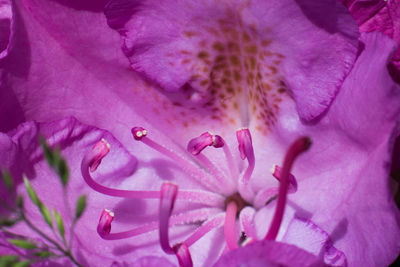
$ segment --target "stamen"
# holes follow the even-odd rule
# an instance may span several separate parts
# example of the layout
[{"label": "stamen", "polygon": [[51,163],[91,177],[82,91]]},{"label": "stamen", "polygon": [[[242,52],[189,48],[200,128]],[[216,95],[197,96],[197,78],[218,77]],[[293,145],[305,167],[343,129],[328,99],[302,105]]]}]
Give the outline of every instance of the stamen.
[{"label": "stamen", "polygon": [[172,247],[170,246],[168,230],[169,226],[169,221],[175,202],[178,190],[178,186],[168,182],[164,182],[161,188],[161,194],[159,210],[159,236],[161,248],[168,254],[175,254],[178,260],[181,267],[189,267],[193,266],[192,260],[189,252],[188,247],[185,243],[176,245]]},{"label": "stamen", "polygon": [[283,217],[286,201],[289,184],[289,176],[291,168],[295,160],[301,153],[305,151],[309,148],[311,144],[311,140],[307,137],[301,137],[294,142],[290,147],[285,157],[281,174],[280,179],[279,193],[276,207],[273,219],[269,229],[265,238],[269,240],[274,240],[278,233]]},{"label": "stamen", "polygon": [[187,245],[185,243],[181,243],[174,246],[175,253],[179,263],[180,267],[192,267],[193,265],[192,259]]},{"label": "stamen", "polygon": [[[111,229],[111,223],[114,215],[111,211],[109,214],[104,214],[104,211],[102,212],[97,230],[101,238],[108,240],[116,240],[129,238],[150,232],[159,229],[159,221],[154,221],[150,222],[143,226],[126,231],[114,233],[110,233]],[[204,221],[208,218],[216,214],[220,213],[220,209],[203,208],[203,209],[194,210],[176,215],[171,216],[170,221],[170,226],[175,225],[180,225],[187,224]],[[103,222],[106,218],[110,221]],[[110,213],[112,216],[112,218],[110,218]],[[109,216],[104,218],[103,216]]]},{"label": "stamen", "polygon": [[[109,153],[109,144],[103,139],[94,146],[92,150],[87,153],[81,163],[81,172],[85,181],[90,187],[96,191],[106,195],[125,198],[142,199],[156,199],[160,198],[160,191],[153,191],[125,190],[109,188],[98,183],[94,180],[90,174],[89,170],[96,170],[102,159]],[[201,203],[206,205],[223,207],[224,199],[220,195],[205,191],[180,191],[177,198],[192,202]]]},{"label": "stamen", "polygon": [[[221,136],[216,135],[212,135],[210,132],[206,132],[198,137],[191,139],[188,144],[187,148],[188,152],[195,156],[197,160],[199,160],[202,165],[215,177],[218,182],[219,186],[224,193],[228,195],[233,193],[235,190],[235,185],[233,180],[227,178],[206,156],[200,153],[208,146],[212,146],[218,148],[225,147],[225,143]],[[226,150],[224,149],[226,155]]]},{"label": "stamen", "polygon": [[131,129],[131,131],[135,140],[140,140],[145,136],[147,135],[147,130],[142,127],[135,127]]},{"label": "stamen", "polygon": [[93,172],[97,169],[100,164],[102,159],[109,153],[110,149],[110,145],[106,140],[102,138],[101,141],[96,143],[92,148],[94,156],[89,164],[90,168],[90,171]]},{"label": "stamen", "polygon": [[111,224],[114,218],[114,213],[107,209],[104,209],[100,217],[97,229],[98,234],[102,237],[106,236],[110,233],[111,229]]},{"label": "stamen", "polygon": [[236,184],[238,179],[239,173],[238,169],[237,164],[234,163],[234,160],[231,152],[228,145],[224,145],[223,148],[225,156],[227,160],[229,171],[230,169],[232,181]]},{"label": "stamen", "polygon": [[199,240],[202,237],[213,229],[221,227],[224,223],[225,215],[224,213],[220,213],[220,214],[215,216],[215,217],[210,219],[206,222],[202,224],[199,228],[197,228],[193,234],[186,239],[184,243],[189,247]]},{"label": "stamen", "polygon": [[243,160],[248,159],[248,167],[239,182],[239,190],[241,194],[245,199],[249,201],[252,197],[254,195],[251,189],[248,185],[249,181],[254,169],[255,165],[255,158],[251,135],[249,130],[247,128],[241,129],[236,132],[236,134],[239,145],[238,147],[240,152],[241,158]]},{"label": "stamen", "polygon": [[[191,162],[187,161],[186,159],[172,151],[159,144],[151,139],[147,135],[148,131],[141,127],[132,127],[132,133],[135,140],[139,140],[148,146],[162,154],[168,157],[172,160],[193,178],[199,181],[202,185],[206,187],[212,191],[217,187],[218,189],[218,184],[210,177],[203,172]],[[137,138],[139,132],[140,134],[140,138]]]},{"label": "stamen", "polygon": [[192,154],[193,155],[197,155],[201,153],[207,146],[209,146],[213,145],[213,140],[214,138],[212,134],[208,132],[205,132],[198,137],[191,139],[188,144],[187,148],[188,152]]},{"label": "stamen", "polygon": [[225,220],[224,229],[224,233],[226,242],[230,250],[233,250],[238,248],[237,240],[235,234],[235,223],[237,210],[237,206],[235,201],[232,201],[227,204]]},{"label": "stamen", "polygon": [[174,248],[170,247],[168,230],[169,226],[169,220],[173,209],[177,194],[178,190],[178,186],[174,184],[166,182],[162,184],[161,191],[161,195],[159,209],[159,236],[161,248],[168,254],[175,254]]},{"label": "stamen", "polygon": [[[298,188],[297,182],[295,177],[293,174],[289,173],[289,186],[288,193],[293,193],[297,192],[297,188]],[[271,170],[271,171],[273,175],[277,180],[281,181],[281,178],[280,178],[282,174],[282,168],[277,165],[274,165]]]}]

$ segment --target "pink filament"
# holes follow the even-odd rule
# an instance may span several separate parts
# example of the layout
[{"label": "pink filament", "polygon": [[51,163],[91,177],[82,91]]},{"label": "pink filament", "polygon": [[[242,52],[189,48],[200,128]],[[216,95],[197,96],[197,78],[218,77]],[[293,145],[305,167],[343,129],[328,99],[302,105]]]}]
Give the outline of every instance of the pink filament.
[{"label": "pink filament", "polygon": [[186,172],[193,178],[199,181],[203,185],[209,189],[214,190],[217,183],[209,177],[203,172],[198,168],[191,163],[186,160],[181,156],[168,149],[152,140],[148,136],[144,136],[139,140],[148,146],[171,159]]},{"label": "pink filament", "polygon": [[[194,210],[180,214],[171,216],[169,226],[183,224],[192,223],[201,221],[205,221],[208,218],[220,212],[220,210],[218,209],[203,208],[203,209]],[[159,228],[159,221],[153,221],[143,226],[126,231],[121,232],[117,233],[110,233],[111,227],[104,230],[98,228],[98,232],[101,237],[106,240],[113,240],[124,239],[136,236],[156,230]]]},{"label": "pink filament", "polygon": [[[96,182],[91,176],[89,170],[95,166],[94,170],[98,167],[101,161],[107,154],[97,149],[93,149],[88,153],[87,153],[81,163],[81,172],[84,179],[87,184],[93,189],[98,192],[102,193],[106,195],[125,198],[142,199],[144,198],[149,199],[156,199],[160,198],[160,191],[153,191],[125,190],[109,188],[102,185]],[[180,191],[178,195],[178,199],[183,199],[187,201],[199,203],[212,206],[218,206],[222,207],[224,200],[222,196],[210,192],[204,191]],[[97,143],[99,144],[106,141],[103,140]],[[94,148],[99,147],[96,143]]]},{"label": "pink filament", "polygon": [[228,167],[231,173],[231,177],[233,181],[234,183],[235,181],[235,184],[238,179],[239,172],[236,164],[234,164],[234,160],[231,152],[227,144],[226,143],[223,147],[223,149],[225,154],[226,160],[227,158]]},{"label": "pink filament", "polygon": [[180,244],[178,244],[174,246],[174,250],[179,263],[180,267],[192,267],[193,265],[192,259],[187,245],[184,243]]},{"label": "pink filament", "polygon": [[196,229],[194,233],[186,239],[184,243],[189,247],[199,240],[202,237],[209,232],[214,229],[222,226],[224,221],[224,217],[225,217],[224,213],[220,213],[222,214],[217,215],[213,218],[209,219],[207,222],[203,223],[200,227]]},{"label": "pink filament", "polygon": [[225,238],[227,245],[231,251],[238,248],[237,240],[235,234],[235,222],[237,210],[237,206],[235,202],[236,201],[232,201],[227,204],[225,220],[224,231]]},{"label": "pink filament", "polygon": [[274,240],[278,233],[283,217],[287,196],[289,185],[290,184],[289,177],[291,168],[295,160],[301,153],[305,151],[309,148],[311,144],[311,140],[307,137],[301,137],[294,142],[290,147],[285,157],[281,174],[280,180],[279,193],[276,207],[273,219],[269,229],[265,238],[269,240]]},{"label": "pink filament", "polygon": [[159,236],[161,248],[168,254],[175,254],[174,249],[170,246],[169,239],[169,221],[175,202],[178,190],[178,186],[174,184],[170,183],[163,183],[161,190],[161,195],[159,209]]},{"label": "pink filament", "polygon": [[196,157],[204,166],[207,170],[209,170],[213,177],[215,177],[218,182],[219,188],[227,194],[235,193],[234,192],[235,188],[234,187],[233,181],[227,178],[206,156],[202,154],[198,154]]}]

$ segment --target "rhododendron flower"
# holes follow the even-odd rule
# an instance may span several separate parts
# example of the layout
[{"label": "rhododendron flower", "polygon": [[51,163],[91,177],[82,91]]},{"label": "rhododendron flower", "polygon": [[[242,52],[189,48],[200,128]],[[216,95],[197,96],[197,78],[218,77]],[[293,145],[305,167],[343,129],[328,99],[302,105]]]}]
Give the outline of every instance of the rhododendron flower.
[{"label": "rhododendron flower", "polygon": [[[73,222],[68,206],[81,194],[87,194],[87,210],[72,232],[67,226],[66,235],[72,237],[71,254],[83,266],[157,266],[213,266],[222,266],[246,263],[250,266],[288,264],[351,266],[380,266],[390,264],[400,251],[400,217],[388,184],[391,155],[395,138],[399,135],[400,89],[390,76],[386,67],[397,46],[394,41],[380,33],[358,34],[358,27],[344,6],[335,1],[181,1],[110,1],[102,14],[104,3],[35,0],[31,1],[0,2],[9,9],[8,37],[1,60],[1,96],[8,103],[1,106],[1,168],[9,169],[20,194],[25,195],[21,181],[24,172],[43,203],[58,210],[68,226]],[[69,166],[70,177],[64,202],[62,187],[46,163],[36,140],[41,133],[51,147],[59,147]],[[51,232],[33,204],[24,197],[26,216],[50,236]],[[44,243],[43,239],[21,223],[9,229]],[[9,246],[0,251],[9,254],[16,248],[2,238]],[[60,264],[72,264],[67,257],[63,257]],[[120,36],[123,43],[121,52],[119,46]],[[22,257],[31,257],[18,250]]]}]

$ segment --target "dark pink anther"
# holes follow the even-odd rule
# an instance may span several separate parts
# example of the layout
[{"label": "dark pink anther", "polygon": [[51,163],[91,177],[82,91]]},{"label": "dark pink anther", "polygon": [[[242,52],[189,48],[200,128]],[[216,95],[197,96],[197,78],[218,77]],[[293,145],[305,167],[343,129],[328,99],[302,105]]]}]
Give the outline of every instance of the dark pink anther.
[{"label": "dark pink anther", "polygon": [[214,145],[213,144],[213,135],[208,132],[205,132],[198,137],[191,139],[188,144],[187,148],[188,152],[194,155],[196,155],[200,154],[202,150],[203,150],[208,146]]},{"label": "dark pink anther", "polygon": [[252,140],[251,135],[249,129],[245,128],[237,131],[236,134],[239,145],[238,147],[240,152],[241,158],[243,160],[247,158],[250,162],[250,160],[254,160],[254,152],[252,144]]},{"label": "dark pink anther", "polygon": [[131,130],[133,136],[135,140],[136,140],[140,141],[143,137],[147,135],[147,130],[145,128],[141,127],[133,127]]},{"label": "dark pink anther", "polygon": [[225,143],[221,136],[217,135],[214,135],[209,132],[205,132],[198,137],[191,139],[188,144],[187,148],[188,152],[194,155],[198,155],[199,154],[208,146],[212,146],[216,148],[218,148],[223,147]]},{"label": "dark pink anther", "polygon": [[104,238],[106,236],[109,234],[110,234],[111,228],[111,224],[114,218],[114,213],[111,211],[107,209],[104,209],[100,217],[99,222],[97,227],[97,231],[100,236]]},{"label": "dark pink anther", "polygon": [[222,137],[218,135],[213,135],[213,141],[212,145],[213,147],[218,148],[222,147],[226,144],[225,143]]},{"label": "dark pink anther", "polygon": [[251,135],[249,129],[245,128],[237,131],[236,134],[239,145],[238,147],[239,149],[242,160],[248,159],[248,166],[243,176],[239,180],[238,187],[240,193],[247,201],[251,201],[254,194],[251,189],[249,185],[249,181],[253,172],[255,165],[255,158]]},{"label": "dark pink anther", "polygon": [[94,145],[92,149],[93,152],[92,152],[94,156],[89,163],[89,168],[91,172],[93,172],[97,169],[101,162],[104,157],[108,154],[110,150],[110,146],[108,142],[104,139],[102,139]]},{"label": "dark pink anther", "polygon": [[[289,174],[289,186],[288,193],[294,193],[296,192],[298,187],[296,179],[294,175],[290,173]],[[272,169],[272,173],[275,178],[279,181],[281,181],[281,178],[280,178],[282,174],[282,168],[277,165],[274,165]]]},{"label": "dark pink anther", "polygon": [[290,147],[287,152],[285,156],[283,165],[280,177],[280,181],[278,197],[277,203],[272,221],[269,229],[265,238],[269,240],[274,240],[277,235],[283,218],[287,195],[290,182],[289,180],[289,176],[291,168],[296,158],[303,152],[309,149],[311,142],[310,138],[306,137],[301,137],[294,142]]}]

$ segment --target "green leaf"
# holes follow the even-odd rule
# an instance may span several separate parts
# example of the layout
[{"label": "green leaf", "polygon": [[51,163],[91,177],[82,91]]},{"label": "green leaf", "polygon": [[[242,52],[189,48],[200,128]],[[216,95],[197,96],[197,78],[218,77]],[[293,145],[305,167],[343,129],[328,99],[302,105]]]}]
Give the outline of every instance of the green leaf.
[{"label": "green leaf", "polygon": [[52,167],[54,166],[57,159],[56,160],[56,156],[48,145],[44,137],[40,137],[39,140],[39,141],[41,145],[43,150],[44,156],[49,165]]},{"label": "green leaf", "polygon": [[13,219],[4,218],[0,219],[0,226],[9,227],[14,225],[18,220],[17,219]]},{"label": "green leaf", "polygon": [[7,267],[11,265],[11,264],[16,262],[17,260],[18,262],[18,256],[14,255],[2,255],[4,256],[0,256],[0,267]]},{"label": "green leaf", "polygon": [[40,211],[44,219],[48,225],[52,228],[53,224],[52,226],[52,219],[50,211],[48,210],[46,206],[42,203],[40,203]]},{"label": "green leaf", "polygon": [[13,182],[10,172],[8,170],[4,170],[3,169],[2,174],[3,181],[9,191],[11,191],[13,188]]},{"label": "green leaf", "polygon": [[63,186],[64,188],[67,184],[69,179],[69,170],[66,162],[64,158],[60,158],[57,165],[57,172],[61,180]]},{"label": "green leaf", "polygon": [[82,195],[78,198],[76,206],[75,218],[78,219],[80,218],[85,210],[86,206],[86,195]]},{"label": "green leaf", "polygon": [[40,201],[36,193],[32,187],[29,181],[24,174],[24,178],[23,178],[25,186],[29,196],[32,201],[36,206],[40,207]]},{"label": "green leaf", "polygon": [[54,209],[53,210],[54,217],[57,225],[57,227],[61,237],[64,239],[65,239],[65,232],[63,220],[60,214]]},{"label": "green leaf", "polygon": [[29,241],[20,239],[8,239],[8,243],[9,242],[18,247],[26,249],[34,249],[38,247],[33,243]]},{"label": "green leaf", "polygon": [[14,263],[10,266],[13,267],[25,267],[30,266],[30,262],[28,261],[23,261],[15,263]]},{"label": "green leaf", "polygon": [[20,194],[17,199],[17,205],[21,210],[23,207],[23,198]]},{"label": "green leaf", "polygon": [[54,255],[54,254],[48,251],[41,251],[39,252],[35,252],[34,255],[38,257],[44,258],[48,258]]}]

